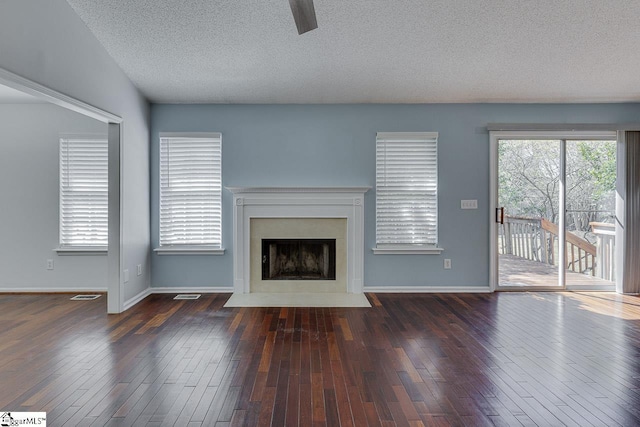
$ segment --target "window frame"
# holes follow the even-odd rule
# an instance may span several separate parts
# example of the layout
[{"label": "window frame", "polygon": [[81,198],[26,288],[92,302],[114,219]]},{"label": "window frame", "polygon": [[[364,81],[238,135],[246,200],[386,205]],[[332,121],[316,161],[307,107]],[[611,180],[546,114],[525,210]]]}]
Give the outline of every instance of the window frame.
[{"label": "window frame", "polygon": [[[443,250],[438,244],[438,163],[438,132],[377,132],[376,138],[376,245],[373,249],[374,254],[395,254],[399,255],[430,254],[440,254]],[[429,201],[428,190],[424,189],[425,195],[425,202],[430,202],[434,205],[435,229],[435,241],[426,243],[381,243],[379,228],[381,200],[380,200],[379,181],[384,172],[380,171],[380,144],[390,144],[395,139],[406,142],[423,142],[426,144],[434,144],[430,147],[434,152],[434,156],[428,160],[435,161],[435,174],[431,177],[426,177],[435,180],[435,196]],[[425,220],[424,227],[429,224]],[[425,167],[428,167],[425,162]]]},{"label": "window frame", "polygon": [[[159,134],[158,145],[158,217],[158,244],[154,251],[157,255],[222,255],[226,252],[223,246],[222,195],[222,134],[218,132],[194,133],[195,132],[179,133],[166,133],[164,132]],[[179,244],[161,244],[162,240],[162,201],[163,197],[162,180],[162,148],[163,140],[169,140],[172,139],[211,139],[215,143],[219,144],[219,159],[217,159],[220,165],[218,170],[219,174],[217,178],[220,182],[218,198],[219,202],[219,218],[217,226],[220,232],[220,241],[212,244],[191,244],[187,243]]]}]

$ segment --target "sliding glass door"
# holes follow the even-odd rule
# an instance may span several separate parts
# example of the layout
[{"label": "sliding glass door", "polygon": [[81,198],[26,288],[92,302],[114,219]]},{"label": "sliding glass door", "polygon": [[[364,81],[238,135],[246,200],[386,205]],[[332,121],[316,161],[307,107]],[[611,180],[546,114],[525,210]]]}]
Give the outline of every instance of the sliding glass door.
[{"label": "sliding glass door", "polygon": [[498,134],[492,136],[494,155],[492,159],[492,174],[494,181],[495,216],[492,220],[493,268],[494,285],[499,289],[614,289],[614,272],[613,257],[615,241],[615,180],[616,176],[615,133],[576,135],[561,135],[533,133]]},{"label": "sliding glass door", "polygon": [[560,206],[560,166],[561,140],[520,140],[500,139],[498,143],[498,223],[498,243],[499,285],[505,287],[560,287],[558,263],[560,258],[559,250]]},{"label": "sliding glass door", "polygon": [[595,289],[605,288],[613,290],[615,280],[614,275],[615,221],[616,141],[566,140],[566,226],[567,246],[566,279],[566,288]]}]

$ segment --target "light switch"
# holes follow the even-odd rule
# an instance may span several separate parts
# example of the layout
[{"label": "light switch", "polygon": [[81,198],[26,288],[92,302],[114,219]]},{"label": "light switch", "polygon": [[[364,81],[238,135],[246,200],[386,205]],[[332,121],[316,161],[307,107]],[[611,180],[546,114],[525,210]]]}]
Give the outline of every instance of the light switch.
[{"label": "light switch", "polygon": [[477,199],[474,199],[470,200],[461,200],[461,209],[476,209],[478,208]]}]

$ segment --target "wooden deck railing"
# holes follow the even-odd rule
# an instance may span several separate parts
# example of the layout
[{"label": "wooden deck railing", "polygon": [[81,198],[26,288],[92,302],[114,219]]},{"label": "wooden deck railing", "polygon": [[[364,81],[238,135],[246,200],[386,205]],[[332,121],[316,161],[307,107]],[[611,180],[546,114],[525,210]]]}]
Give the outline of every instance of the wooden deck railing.
[{"label": "wooden deck railing", "polygon": [[542,242],[546,240],[541,235],[541,223],[539,219],[534,219],[522,217],[505,216],[504,221],[500,228],[500,253],[505,254],[511,254],[526,259],[543,262],[548,262],[549,258],[549,254],[546,247]]},{"label": "wooden deck railing", "polygon": [[[543,218],[533,218],[505,216],[504,223],[500,227],[500,254],[510,254],[527,259],[557,266],[557,250],[559,233],[557,225]],[[566,268],[572,271],[589,274],[596,276],[596,260],[597,250],[596,246],[581,238],[567,231],[565,238],[567,246],[565,264]]]},{"label": "wooden deck railing", "polygon": [[598,222],[590,222],[591,231],[596,235],[597,241],[597,252],[596,259],[598,260],[597,264],[597,276],[610,281],[614,281],[615,276],[614,263],[615,233],[615,224]]}]

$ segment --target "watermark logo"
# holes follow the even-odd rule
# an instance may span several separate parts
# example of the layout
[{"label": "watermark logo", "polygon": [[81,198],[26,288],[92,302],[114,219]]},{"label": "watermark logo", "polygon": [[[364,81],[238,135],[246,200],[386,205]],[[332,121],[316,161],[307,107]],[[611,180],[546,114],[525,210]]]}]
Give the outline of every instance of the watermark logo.
[{"label": "watermark logo", "polygon": [[33,426],[46,427],[46,412],[0,412],[0,427],[12,427]]}]

